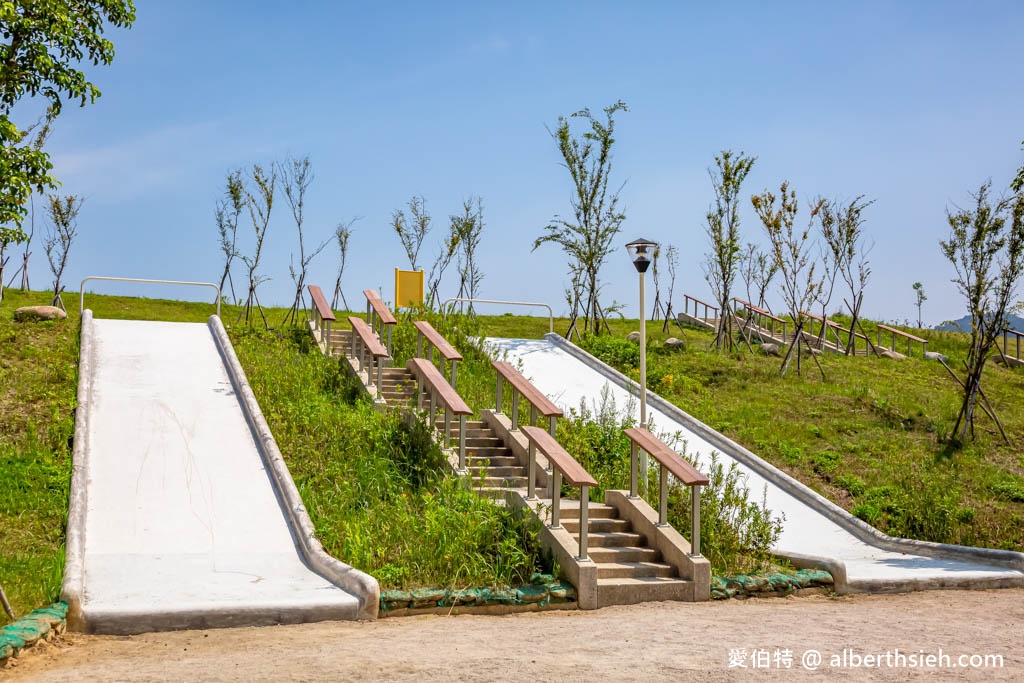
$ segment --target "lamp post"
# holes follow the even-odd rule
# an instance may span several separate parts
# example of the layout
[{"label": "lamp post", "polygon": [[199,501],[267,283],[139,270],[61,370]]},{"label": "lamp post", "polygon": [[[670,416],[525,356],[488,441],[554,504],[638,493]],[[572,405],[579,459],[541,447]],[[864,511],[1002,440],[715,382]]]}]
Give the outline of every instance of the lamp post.
[{"label": "lamp post", "polygon": [[[627,244],[626,247],[632,259],[639,276],[639,300],[640,340],[640,427],[647,428],[646,350],[645,297],[645,274],[651,263],[654,250],[659,245],[642,237]],[[640,454],[639,467],[642,490],[646,492],[648,475],[648,454],[642,450]]]}]

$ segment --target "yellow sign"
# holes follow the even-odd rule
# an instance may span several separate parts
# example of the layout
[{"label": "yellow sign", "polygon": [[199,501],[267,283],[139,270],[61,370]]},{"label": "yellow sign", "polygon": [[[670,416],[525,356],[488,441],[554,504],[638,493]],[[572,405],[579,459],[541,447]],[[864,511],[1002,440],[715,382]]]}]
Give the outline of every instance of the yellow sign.
[{"label": "yellow sign", "polygon": [[402,308],[421,307],[424,301],[424,270],[408,271],[395,268],[395,308]]}]

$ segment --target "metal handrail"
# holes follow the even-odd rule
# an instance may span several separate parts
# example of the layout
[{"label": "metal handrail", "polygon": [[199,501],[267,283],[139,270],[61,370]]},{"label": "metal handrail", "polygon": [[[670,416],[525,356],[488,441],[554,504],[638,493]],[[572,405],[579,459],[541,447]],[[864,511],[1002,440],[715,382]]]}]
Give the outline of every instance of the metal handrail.
[{"label": "metal handrail", "polygon": [[469,298],[450,298],[443,302],[442,307],[450,303],[464,302],[473,303],[483,303],[492,304],[542,307],[547,309],[549,314],[549,333],[554,333],[553,320],[553,312],[551,306],[544,303],[496,300],[492,300]]},{"label": "metal handrail", "polygon": [[216,303],[218,319],[220,317],[221,307],[221,292],[220,287],[215,284],[207,282],[178,281],[150,279],[97,276],[88,276],[82,280],[80,287],[80,315],[84,310],[84,287],[86,282],[91,280],[104,281],[131,282],[141,283],[162,284],[197,286],[204,286],[213,288],[217,294]]}]

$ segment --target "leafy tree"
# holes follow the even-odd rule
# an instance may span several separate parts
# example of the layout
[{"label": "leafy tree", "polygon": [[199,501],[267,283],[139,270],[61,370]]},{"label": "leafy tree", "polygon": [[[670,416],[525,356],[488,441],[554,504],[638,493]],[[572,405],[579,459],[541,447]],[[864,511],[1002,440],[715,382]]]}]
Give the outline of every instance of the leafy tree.
[{"label": "leafy tree", "polygon": [[[478,295],[479,287],[484,275],[476,258],[476,253],[484,227],[482,201],[481,197],[476,197],[474,207],[474,198],[470,197],[463,204],[463,214],[450,216],[452,223],[459,236],[459,243],[458,268],[460,276],[460,285],[457,297],[475,299]],[[473,303],[469,302],[468,312],[473,313]]]},{"label": "leafy tree", "polygon": [[441,249],[433,265],[427,278],[427,296],[426,303],[427,307],[432,308],[439,303],[439,287],[445,271],[452,261],[458,251],[461,239],[459,217],[452,215],[448,233],[442,244]]},{"label": "leafy tree", "polygon": [[254,307],[258,309],[266,329],[270,328],[257,295],[257,286],[267,279],[258,274],[262,250],[268,227],[276,191],[277,177],[276,167],[272,165],[267,172],[259,165],[255,163],[244,185],[245,201],[253,227],[255,240],[253,256],[244,255],[240,257],[248,268],[248,283],[247,298],[239,317],[240,321],[243,316],[247,325],[251,325]]},{"label": "leafy tree", "polygon": [[325,240],[308,254],[305,251],[303,234],[305,197],[314,177],[309,156],[297,159],[292,157],[277,165],[277,173],[282,182],[283,189],[297,228],[299,248],[299,268],[297,272],[293,260],[289,265],[289,272],[296,288],[293,303],[281,324],[298,323],[298,311],[303,305],[303,292],[308,266],[328,244],[330,240]]},{"label": "leafy tree", "polygon": [[[794,340],[782,363],[781,374],[785,375],[794,352],[803,340],[803,329],[807,320],[805,310],[817,297],[822,285],[821,280],[816,274],[816,264],[811,261],[809,240],[812,228],[822,209],[823,201],[818,199],[811,208],[808,226],[801,231],[794,228],[798,207],[795,191],[790,190],[788,181],[782,181],[778,197],[766,189],[762,194],[752,196],[751,201],[767,233],[771,246],[771,255],[782,278],[781,293],[785,304],[796,326]],[[799,354],[798,350],[798,369],[799,373]]]},{"label": "leafy tree", "polygon": [[[855,348],[855,332],[863,299],[863,293],[871,273],[867,257],[873,246],[867,244],[863,232],[863,211],[875,201],[867,201],[862,194],[844,205],[837,200],[827,201],[821,204],[820,224],[822,236],[825,242],[826,270],[832,268],[829,297],[837,273],[842,277],[850,292],[851,297],[847,304],[852,316],[845,354],[852,355]],[[825,299],[826,306],[828,299],[819,295],[819,300]],[[823,305],[823,318],[826,317]]]},{"label": "leafy tree", "polygon": [[229,284],[231,291],[231,302],[238,302],[231,275],[231,266],[234,259],[240,256],[237,246],[237,231],[240,217],[245,208],[244,184],[241,170],[234,170],[227,175],[225,192],[224,197],[218,202],[215,213],[215,217],[221,249],[225,257],[225,264],[219,286],[223,296],[225,281]]},{"label": "leafy tree", "polygon": [[346,266],[351,234],[351,227],[357,219],[353,219],[347,223],[339,223],[335,230],[335,239],[339,247],[340,257],[339,267],[331,304],[333,310],[338,308],[339,297],[344,303],[345,309],[349,311],[349,307],[343,293],[341,285],[344,270]]},{"label": "leafy tree", "polygon": [[915,303],[918,312],[917,317],[917,325],[918,329],[922,329],[922,305],[928,299],[925,293],[921,282],[915,282],[912,286],[915,293]]},{"label": "leafy tree", "polygon": [[732,288],[738,271],[741,258],[739,199],[740,187],[756,162],[756,157],[746,157],[742,151],[736,155],[730,150],[723,150],[715,158],[716,169],[708,169],[715,195],[715,202],[706,215],[706,231],[711,247],[704,264],[705,277],[714,294],[720,312],[715,344],[718,349],[727,346],[731,351],[734,344],[733,334],[734,316],[732,312]]},{"label": "leafy tree", "polygon": [[78,67],[84,62],[94,66],[111,64],[114,56],[113,43],[102,35],[106,25],[129,28],[136,17],[132,0],[6,0],[0,3],[0,33],[5,41],[0,45],[0,142],[0,239],[7,243],[19,243],[25,239],[21,226],[26,214],[28,199],[33,190],[42,193],[56,186],[49,155],[27,139],[28,132],[20,128],[12,119],[13,108],[25,97],[41,98],[51,119],[60,113],[65,99],[79,101],[81,106],[96,99],[101,93]]},{"label": "leafy tree", "polygon": [[420,270],[418,263],[419,254],[423,243],[431,228],[431,217],[426,208],[426,200],[421,196],[413,196],[408,203],[410,216],[408,220],[402,209],[396,210],[392,216],[392,225],[408,257],[412,271]]},{"label": "leafy tree", "polygon": [[[533,242],[533,250],[548,242],[560,246],[569,258],[570,289],[565,293],[573,314],[569,335],[574,330],[579,309],[583,305],[583,331],[597,331],[604,316],[599,300],[601,288],[600,270],[613,246],[612,242],[621,229],[626,215],[618,209],[619,190],[609,191],[615,121],[613,116],[620,111],[629,111],[626,103],[621,100],[603,109],[606,119],[603,123],[595,118],[587,108],[578,111],[568,117],[560,116],[556,128],[551,134],[557,144],[566,168],[570,174],[574,190],[571,198],[572,218],[567,220],[558,215],[544,229],[544,234]],[[588,125],[589,129],[578,136],[574,135],[570,125],[575,118]]]},{"label": "leafy tree", "polygon": [[63,289],[62,280],[72,243],[77,234],[77,217],[85,199],[73,195],[67,196],[49,195],[47,209],[51,224],[44,246],[51,271],[54,276],[54,294],[52,305],[59,306],[63,311],[64,305],[61,296]]},{"label": "leafy tree", "polygon": [[[946,210],[950,231],[948,239],[940,242],[942,253],[954,267],[956,274],[954,282],[966,301],[971,319],[971,342],[966,363],[966,375],[961,383],[964,390],[962,403],[952,433],[953,440],[961,442],[974,435],[974,413],[979,398],[986,400],[980,386],[986,358],[1008,322],[1009,308],[1024,268],[1024,192],[1013,197],[996,200],[990,199],[991,181],[981,185],[977,193],[971,193],[975,204],[971,209]],[[987,410],[994,418],[994,413],[986,401]]]},{"label": "leafy tree", "polygon": [[[1024,191],[1024,164],[1018,170],[1016,178],[1011,182],[1011,188],[1014,192],[1019,193]],[[1024,146],[1024,141],[1022,141],[1022,146]]]}]

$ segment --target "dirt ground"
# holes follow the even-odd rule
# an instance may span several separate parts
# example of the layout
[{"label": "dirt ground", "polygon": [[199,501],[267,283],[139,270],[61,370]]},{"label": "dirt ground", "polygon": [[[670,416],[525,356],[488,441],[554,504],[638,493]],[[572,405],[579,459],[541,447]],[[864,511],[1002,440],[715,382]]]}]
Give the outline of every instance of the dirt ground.
[{"label": "dirt ground", "polygon": [[[798,597],[694,604],[654,603],[589,611],[562,611],[504,616],[422,616],[384,619],[371,623],[333,623],[149,634],[127,637],[68,635],[52,644],[44,644],[0,672],[0,681],[179,681],[472,680],[533,679],[547,681],[596,680],[705,680],[817,678],[855,680],[904,680],[921,676],[973,680],[1024,680],[1024,589],[993,591],[936,591],[888,596]],[[1002,655],[1001,668],[957,668],[959,655]],[[930,667],[900,667],[896,651],[903,655],[947,655]],[[851,664],[855,656],[882,655],[881,665],[853,667],[842,663],[844,649]],[[808,672],[817,659],[811,650],[821,654],[821,666]],[[883,658],[891,652],[891,669]]]}]

